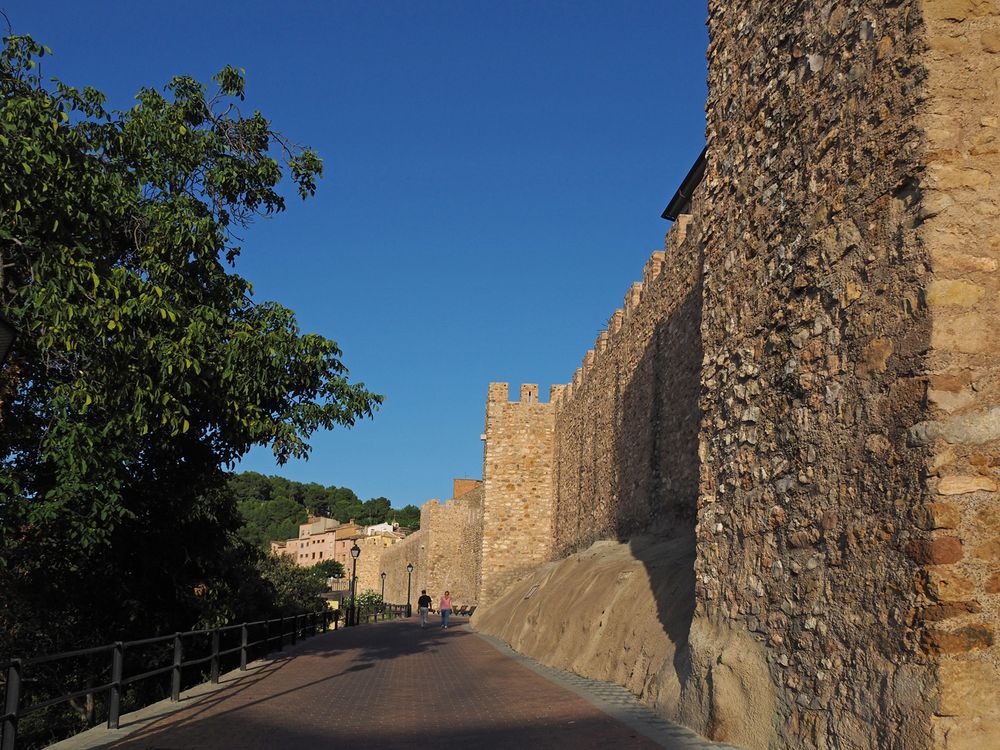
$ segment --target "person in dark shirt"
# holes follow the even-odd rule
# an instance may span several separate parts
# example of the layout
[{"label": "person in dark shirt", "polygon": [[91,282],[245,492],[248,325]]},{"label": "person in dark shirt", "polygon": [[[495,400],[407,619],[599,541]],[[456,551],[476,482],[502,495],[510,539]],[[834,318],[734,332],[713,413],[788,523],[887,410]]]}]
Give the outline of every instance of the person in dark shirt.
[{"label": "person in dark shirt", "polygon": [[422,590],[421,595],[418,599],[418,608],[420,616],[420,623],[422,628],[427,626],[428,619],[428,613],[432,603],[431,597],[427,594],[426,590]]}]

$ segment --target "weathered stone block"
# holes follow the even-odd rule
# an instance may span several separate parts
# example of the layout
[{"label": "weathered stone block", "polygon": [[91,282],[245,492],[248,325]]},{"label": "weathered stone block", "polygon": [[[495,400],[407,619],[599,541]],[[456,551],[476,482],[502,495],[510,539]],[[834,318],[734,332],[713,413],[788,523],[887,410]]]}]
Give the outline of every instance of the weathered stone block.
[{"label": "weathered stone block", "polygon": [[940,628],[929,628],[923,635],[921,644],[927,652],[937,654],[955,654],[985,650],[994,644],[994,631],[992,625],[977,624],[961,627],[954,630],[947,630]]},{"label": "weathered stone block", "polygon": [[997,6],[995,0],[929,0],[924,5],[924,12],[927,19],[933,21],[961,21],[984,16],[997,12]]},{"label": "weathered stone block", "polygon": [[960,513],[956,507],[948,503],[929,503],[918,507],[914,514],[914,521],[919,528],[929,531],[937,529],[956,529],[960,520]]},{"label": "weathered stone block", "polygon": [[997,570],[988,576],[984,584],[984,589],[986,593],[993,594],[1000,593],[1000,570]]},{"label": "weathered stone block", "polygon": [[937,421],[927,421],[916,424],[909,431],[909,441],[914,445],[926,445],[940,439],[952,444],[981,444],[1000,440],[1000,406],[960,415]]},{"label": "weathered stone block", "polygon": [[963,553],[961,540],[957,537],[949,536],[922,540],[915,540],[908,545],[907,549],[912,558],[919,564],[932,565],[938,565],[954,563],[962,559]]},{"label": "weathered stone block", "polygon": [[1000,562],[1000,537],[989,541],[976,547],[975,552],[975,558],[989,562]]},{"label": "weathered stone block", "polygon": [[995,690],[984,689],[984,686],[995,686],[1000,684],[1000,673],[994,665],[986,661],[963,659],[946,659],[939,664],[939,675],[941,692],[938,713],[943,716],[953,716],[975,718],[1000,715],[1000,703],[998,703]]},{"label": "weathered stone block", "polygon": [[986,349],[991,339],[987,321],[979,313],[971,313],[947,319],[936,319],[932,330],[931,343],[933,348],[949,351],[965,353],[977,353]]},{"label": "weathered stone block", "polygon": [[945,568],[934,568],[927,571],[927,589],[930,596],[937,600],[960,600],[972,597],[976,594],[976,586],[973,580],[953,569]]},{"label": "weathered stone block", "polygon": [[873,373],[885,372],[887,366],[888,360],[894,350],[894,345],[891,340],[884,338],[875,338],[865,348],[863,352],[862,359],[858,366],[858,375],[865,375]]},{"label": "weathered stone block", "polygon": [[922,620],[926,622],[934,622],[953,618],[968,614],[974,614],[982,611],[982,607],[978,601],[966,601],[964,602],[942,602],[921,608],[919,615]]},{"label": "weathered stone block", "polygon": [[981,286],[968,281],[956,280],[935,280],[929,285],[926,296],[927,303],[932,306],[951,306],[968,307],[973,306],[982,300],[985,294],[985,289]]},{"label": "weathered stone block", "polygon": [[997,482],[991,478],[982,476],[947,476],[940,480],[937,491],[941,495],[954,495],[967,494],[981,491],[997,492]]}]

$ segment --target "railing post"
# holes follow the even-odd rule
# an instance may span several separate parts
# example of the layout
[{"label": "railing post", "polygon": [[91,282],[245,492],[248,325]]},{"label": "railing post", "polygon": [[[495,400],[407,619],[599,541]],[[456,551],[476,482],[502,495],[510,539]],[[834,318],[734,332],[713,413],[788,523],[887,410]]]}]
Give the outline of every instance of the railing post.
[{"label": "railing post", "polygon": [[281,616],[279,619],[278,650],[280,651],[283,650],[284,641],[284,637],[285,617]]},{"label": "railing post", "polygon": [[240,662],[240,671],[246,671],[247,664],[248,634],[248,627],[246,623],[243,623],[241,627],[241,639]]},{"label": "railing post", "polygon": [[291,642],[293,645],[297,643],[298,637],[299,623],[300,615],[297,614],[292,617],[292,627]]},{"label": "railing post", "polygon": [[171,688],[171,700],[175,702],[180,700],[181,677],[183,654],[183,647],[180,633],[175,633],[174,640],[173,666]]},{"label": "railing post", "polygon": [[323,632],[326,632],[328,630],[329,622],[329,611],[327,608],[323,613]]},{"label": "railing post", "polygon": [[2,726],[2,750],[14,750],[15,746],[19,709],[22,672],[22,664],[20,659],[14,659],[8,667],[4,708],[5,717]]},{"label": "railing post", "polygon": [[109,702],[107,728],[112,729],[119,729],[119,721],[123,672],[124,644],[117,640],[113,646],[112,655],[111,684]]},{"label": "railing post", "polygon": [[213,629],[211,633],[211,659],[210,663],[211,683],[216,685],[219,681],[219,673],[220,669],[219,662],[220,640],[220,634],[218,629]]}]

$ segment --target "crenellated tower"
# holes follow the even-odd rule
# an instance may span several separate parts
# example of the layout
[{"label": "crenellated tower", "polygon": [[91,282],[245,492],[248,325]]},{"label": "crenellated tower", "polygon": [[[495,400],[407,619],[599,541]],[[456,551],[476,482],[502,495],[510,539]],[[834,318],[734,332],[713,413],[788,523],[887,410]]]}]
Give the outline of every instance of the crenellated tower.
[{"label": "crenellated tower", "polygon": [[538,384],[521,385],[518,401],[510,401],[508,383],[490,383],[488,393],[484,439],[482,563],[480,573],[479,604],[490,603],[510,581],[511,577],[535,568],[549,559],[553,546],[553,454],[554,414],[552,401],[540,403]]}]

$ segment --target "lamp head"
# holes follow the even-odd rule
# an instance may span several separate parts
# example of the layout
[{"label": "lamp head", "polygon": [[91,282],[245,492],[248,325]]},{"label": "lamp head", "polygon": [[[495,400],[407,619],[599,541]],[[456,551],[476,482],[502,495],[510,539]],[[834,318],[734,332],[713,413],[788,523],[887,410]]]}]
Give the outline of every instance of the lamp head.
[{"label": "lamp head", "polygon": [[355,541],[355,543],[350,550],[350,555],[351,553],[352,558],[357,559],[362,551]]}]

